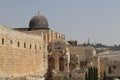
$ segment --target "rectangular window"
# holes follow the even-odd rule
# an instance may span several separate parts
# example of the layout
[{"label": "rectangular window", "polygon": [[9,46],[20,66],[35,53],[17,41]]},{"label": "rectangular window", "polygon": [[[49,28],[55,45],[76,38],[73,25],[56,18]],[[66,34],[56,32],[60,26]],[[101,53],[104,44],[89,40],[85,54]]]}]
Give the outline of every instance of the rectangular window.
[{"label": "rectangular window", "polygon": [[26,43],[24,43],[24,48],[26,48]]},{"label": "rectangular window", "polygon": [[32,46],[30,43],[30,48],[31,50]]},{"label": "rectangular window", "polygon": [[41,46],[39,46],[39,50],[41,50]]},{"label": "rectangular window", "polygon": [[10,40],[10,43],[13,44],[13,42],[14,41]]},{"label": "rectangular window", "polygon": [[20,47],[20,43],[18,42],[17,46],[18,44],[18,47]]},{"label": "rectangular window", "polygon": [[35,44],[35,51],[37,47]]},{"label": "rectangular window", "polygon": [[4,38],[2,38],[2,46],[4,43]]}]

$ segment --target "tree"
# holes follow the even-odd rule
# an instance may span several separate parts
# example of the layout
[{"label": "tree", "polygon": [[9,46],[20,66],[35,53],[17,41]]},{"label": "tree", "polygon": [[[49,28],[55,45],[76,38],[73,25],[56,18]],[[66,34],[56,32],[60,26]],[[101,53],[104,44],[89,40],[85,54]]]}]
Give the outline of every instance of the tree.
[{"label": "tree", "polygon": [[98,68],[96,66],[96,80],[98,80]]},{"label": "tree", "polygon": [[109,73],[111,73],[111,67],[109,65]]},{"label": "tree", "polygon": [[91,80],[91,75],[92,67],[89,67],[88,70],[88,80]]},{"label": "tree", "polygon": [[87,73],[85,79],[88,80],[98,80],[98,68],[96,67],[89,67],[88,70],[88,75]]},{"label": "tree", "polygon": [[85,76],[85,80],[88,80],[88,73],[86,71]]},{"label": "tree", "polygon": [[106,80],[106,72],[104,70],[103,80]]},{"label": "tree", "polygon": [[96,67],[94,67],[94,80],[98,80],[98,68]]}]

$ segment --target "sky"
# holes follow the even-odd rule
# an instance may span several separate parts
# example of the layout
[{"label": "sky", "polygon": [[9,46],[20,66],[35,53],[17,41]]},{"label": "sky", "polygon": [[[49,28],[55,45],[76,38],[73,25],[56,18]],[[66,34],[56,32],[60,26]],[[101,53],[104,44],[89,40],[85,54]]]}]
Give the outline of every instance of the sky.
[{"label": "sky", "polygon": [[90,40],[90,42],[93,43],[97,42],[98,43],[102,43],[108,45],[120,44],[120,36],[119,38],[120,30],[120,0],[0,0],[0,25],[6,26],[12,28],[29,27],[29,22],[30,20],[33,16],[38,14],[38,10],[39,12],[39,13],[47,18],[49,25],[50,28],[55,31],[66,35],[66,39],[69,40],[79,40],[77,41],[81,44],[88,41],[89,38]]}]

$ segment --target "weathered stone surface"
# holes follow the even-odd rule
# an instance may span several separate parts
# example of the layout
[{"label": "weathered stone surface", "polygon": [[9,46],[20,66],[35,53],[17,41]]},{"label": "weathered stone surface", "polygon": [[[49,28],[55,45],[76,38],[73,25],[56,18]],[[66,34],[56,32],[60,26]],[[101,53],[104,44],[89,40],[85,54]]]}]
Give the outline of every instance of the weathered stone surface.
[{"label": "weathered stone surface", "polygon": [[[35,74],[44,73],[39,75],[43,76],[45,72],[44,60],[43,43],[44,45],[42,36],[28,35],[17,31],[11,30],[7,28],[0,26],[0,76],[22,76]],[[19,41],[19,45],[18,47],[18,43]],[[30,46],[31,44],[31,48]]]}]

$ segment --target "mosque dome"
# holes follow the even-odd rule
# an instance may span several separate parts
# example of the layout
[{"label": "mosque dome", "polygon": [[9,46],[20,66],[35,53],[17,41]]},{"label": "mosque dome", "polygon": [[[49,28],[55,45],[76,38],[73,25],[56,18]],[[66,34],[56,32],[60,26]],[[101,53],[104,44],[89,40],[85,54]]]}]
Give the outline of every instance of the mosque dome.
[{"label": "mosque dome", "polygon": [[40,15],[35,15],[37,16],[33,16],[29,23],[29,28],[48,28],[48,22],[46,18],[44,16]]}]

